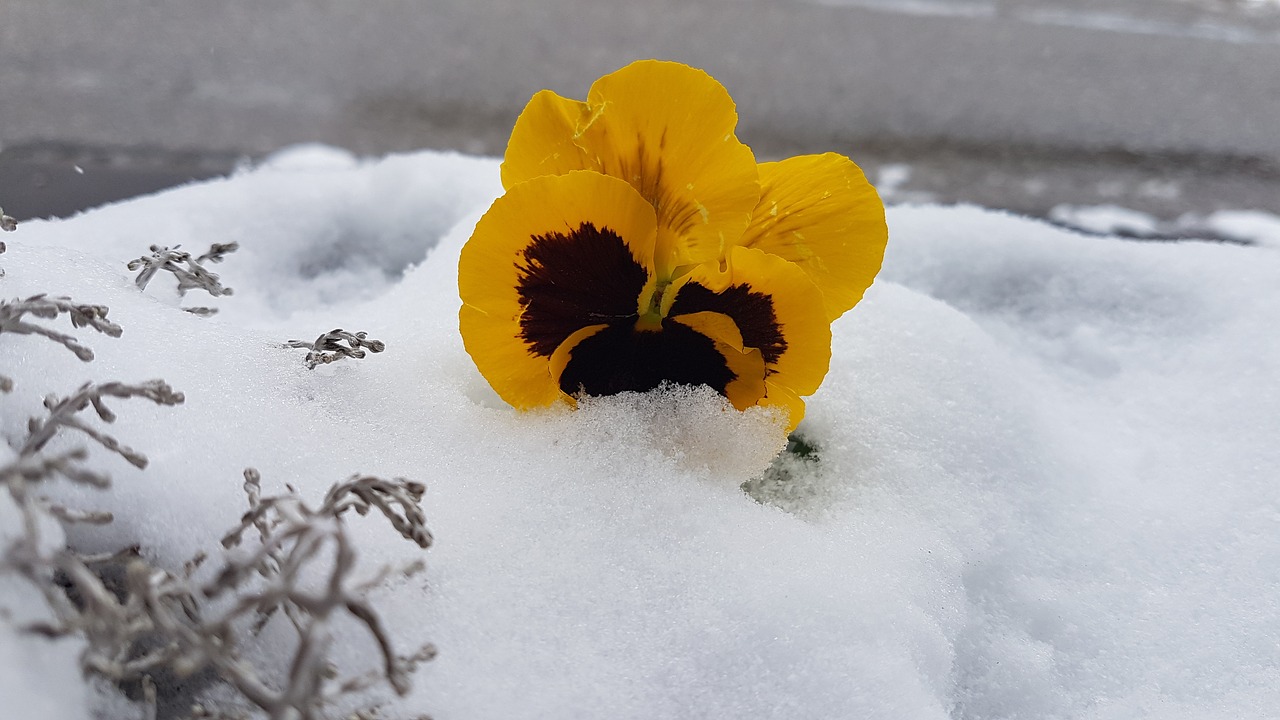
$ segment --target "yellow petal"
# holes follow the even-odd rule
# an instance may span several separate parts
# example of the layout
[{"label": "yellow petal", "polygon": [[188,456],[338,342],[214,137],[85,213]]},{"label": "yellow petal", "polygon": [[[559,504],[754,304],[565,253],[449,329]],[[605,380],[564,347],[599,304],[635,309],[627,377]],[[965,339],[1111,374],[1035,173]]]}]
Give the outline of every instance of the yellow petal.
[{"label": "yellow petal", "polygon": [[727,257],[728,281],[724,285],[724,276],[715,263],[698,266],[689,273],[688,281],[680,287],[670,312],[672,319],[682,320],[682,316],[709,311],[728,315],[741,335],[743,349],[759,349],[765,363],[765,394],[758,404],[780,406],[789,410],[792,430],[803,416],[804,404],[800,398],[816,391],[829,368],[831,345],[830,326],[822,307],[822,295],[805,272],[795,264],[759,250],[735,247]]},{"label": "yellow petal", "polygon": [[575,143],[578,127],[586,121],[590,111],[586,103],[564,98],[549,90],[542,90],[533,96],[519,117],[513,130],[500,171],[503,187],[509,189],[514,185],[542,175],[560,175],[576,170],[596,170],[584,149]]},{"label": "yellow petal", "polygon": [[548,406],[560,401],[572,401],[559,388],[552,375],[550,365],[546,360],[530,356],[522,344],[514,342],[510,328],[505,324],[471,306],[465,305],[460,309],[459,318],[466,348],[487,381],[505,402],[521,410]]},{"label": "yellow petal", "polygon": [[572,169],[592,170],[626,180],[655,208],[659,230],[656,264],[664,277],[675,267],[717,259],[744,231],[760,195],[754,154],[735,137],[736,107],[724,87],[704,72],[678,63],[649,60],[636,62],[595,81],[585,103],[568,100],[545,91],[535,95],[515,124],[503,163],[502,180],[509,186],[542,174],[567,172]]},{"label": "yellow petal", "polygon": [[786,429],[787,434],[793,433],[805,414],[806,406],[804,400],[788,388],[766,379],[766,395],[757,404],[763,407],[778,407],[787,414],[788,422]]},{"label": "yellow petal", "polygon": [[598,333],[609,326],[605,324],[597,324],[580,329],[568,337],[555,351],[550,360],[550,372],[555,383],[559,388],[561,376],[572,357],[572,351],[584,340]]},{"label": "yellow petal", "polygon": [[706,311],[675,316],[673,320],[687,326],[712,339],[715,343],[717,351],[724,356],[727,365],[736,377],[725,385],[724,394],[738,410],[744,410],[757,404],[766,392],[765,380],[766,368],[762,353],[757,348],[744,348],[742,336],[733,320],[728,316],[721,313]]},{"label": "yellow petal", "polygon": [[461,254],[459,265],[460,327],[465,346],[482,374],[505,401],[520,409],[546,405],[563,398],[551,361],[556,349],[585,327],[636,318],[639,293],[652,274],[652,252],[656,230],[653,209],[628,183],[596,173],[575,172],[564,175],[540,177],[514,186],[495,202],[478,223]]},{"label": "yellow petal", "polygon": [[880,269],[888,236],[883,205],[878,195],[857,165],[843,155],[828,154],[801,156],[759,166],[762,195],[740,244],[779,256],[800,266],[821,290],[828,319],[833,320],[858,303]]}]

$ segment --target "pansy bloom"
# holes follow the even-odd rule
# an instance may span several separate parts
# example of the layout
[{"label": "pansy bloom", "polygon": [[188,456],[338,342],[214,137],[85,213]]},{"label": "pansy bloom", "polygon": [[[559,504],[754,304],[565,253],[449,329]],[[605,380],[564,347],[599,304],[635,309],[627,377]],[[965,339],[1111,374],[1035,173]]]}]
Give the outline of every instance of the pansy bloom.
[{"label": "pansy bloom", "polygon": [[880,268],[887,237],[883,204],[858,167],[842,155],[822,154],[757,164],[751,150],[736,138],[736,107],[724,88],[704,72],[673,62],[639,61],[597,80],[584,103],[543,91],[534,96],[516,122],[500,172],[506,193],[494,202],[463,249],[459,266],[460,321],[465,347],[488,382],[506,402],[522,410],[573,401],[574,396],[650,390],[666,382],[713,387],[740,410],[757,405],[781,407],[792,430],[804,414],[803,397],[817,391],[830,361],[830,323],[858,302]]}]

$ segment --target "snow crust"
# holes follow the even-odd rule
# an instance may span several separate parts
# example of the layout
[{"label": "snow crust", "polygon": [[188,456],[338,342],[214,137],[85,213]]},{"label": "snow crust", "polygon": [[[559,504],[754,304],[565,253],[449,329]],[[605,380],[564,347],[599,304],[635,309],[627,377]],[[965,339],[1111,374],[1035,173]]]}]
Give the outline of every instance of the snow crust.
[{"label": "snow crust", "polygon": [[[447,718],[1137,718],[1272,717],[1280,702],[1280,443],[1280,333],[1280,255],[1273,244],[1147,243],[1080,235],[1038,222],[973,207],[892,207],[886,268],[860,305],[835,323],[832,368],[798,432],[818,453],[749,495],[739,486],[759,476],[786,440],[765,412],[737,413],[711,392],[679,389],[593,400],[579,409],[520,414],[502,405],[466,357],[457,330],[456,259],[475,221],[500,190],[496,160],[427,152],[361,161],[329,148],[295,148],[252,170],[51,222],[28,222],[6,238],[4,297],[48,292],[106,305],[125,332],[120,340],[77,333],[98,355],[89,365],[41,338],[3,336],[0,369],[14,379],[0,430],[14,444],[46,392],[67,393],[86,380],[164,378],[188,398],[175,409],[120,402],[112,433],[152,459],[145,472],[94,450],[116,481],[111,493],[63,493],[62,501],[116,512],[114,525],[71,536],[85,550],[140,543],[152,559],[175,567],[198,550],[210,551],[243,510],[240,471],[257,466],[270,493],[290,482],[312,498],[355,471],[423,480],[434,545],[423,577],[388,582],[374,597],[403,649],[430,639],[441,652],[391,710]],[[221,308],[208,320],[181,312],[171,287],[135,288],[124,263],[155,243],[196,251],[235,239],[243,248],[214,267],[235,296],[185,300]],[[0,625],[0,696],[50,708],[42,716],[77,717],[107,703],[72,679],[74,652],[49,651],[54,670],[37,679],[4,619]],[[308,371],[284,339],[310,339],[337,326],[387,342],[385,353]],[[417,552],[371,522],[355,527],[369,570]],[[337,647],[344,665],[368,667],[373,651],[355,632]],[[4,584],[0,606],[25,602]]]}]

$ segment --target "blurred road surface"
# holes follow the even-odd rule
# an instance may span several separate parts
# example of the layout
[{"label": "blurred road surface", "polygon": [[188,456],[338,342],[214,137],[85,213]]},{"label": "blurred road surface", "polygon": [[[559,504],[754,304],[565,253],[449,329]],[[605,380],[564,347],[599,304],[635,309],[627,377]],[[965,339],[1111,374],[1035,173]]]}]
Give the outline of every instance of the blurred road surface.
[{"label": "blurred road surface", "polygon": [[34,207],[76,183],[110,190],[103,177],[140,182],[149,167],[160,175],[196,177],[225,169],[237,155],[267,152],[297,142],[319,141],[370,154],[430,147],[499,154],[515,116],[531,94],[544,86],[580,98],[594,78],[638,57],[666,57],[702,67],[724,82],[740,105],[740,135],[764,157],[832,149],[846,152],[905,197],[965,200],[1041,214],[1052,204],[1108,199],[1164,214],[1231,206],[1280,210],[1280,5],[1272,0],[650,0],[218,0],[0,0],[0,200],[12,214],[40,214]]}]

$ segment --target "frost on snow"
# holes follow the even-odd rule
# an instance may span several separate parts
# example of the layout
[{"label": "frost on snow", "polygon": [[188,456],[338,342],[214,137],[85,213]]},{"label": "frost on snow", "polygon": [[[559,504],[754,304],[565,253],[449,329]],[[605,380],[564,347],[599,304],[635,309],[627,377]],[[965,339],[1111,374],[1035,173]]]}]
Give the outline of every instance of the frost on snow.
[{"label": "frost on snow", "polygon": [[[0,370],[14,380],[0,429],[12,445],[45,394],[116,377],[163,377],[187,396],[181,417],[142,405],[120,415],[116,429],[150,451],[147,470],[113,464],[114,489],[92,500],[117,518],[109,527],[67,530],[70,542],[89,553],[137,544],[169,569],[218,545],[225,517],[242,512],[239,471],[253,465],[278,492],[288,482],[307,502],[319,502],[332,478],[366,472],[424,480],[435,540],[424,574],[387,579],[371,591],[397,647],[437,646],[440,655],[416,674],[414,692],[386,706],[389,716],[481,717],[1266,718],[1280,705],[1279,402],[1280,255],[1275,244],[1144,243],[1076,233],[980,208],[893,207],[887,266],[862,303],[835,324],[832,369],[797,434],[811,452],[765,470],[786,441],[768,417],[733,411],[712,393],[678,389],[590,401],[579,410],[516,414],[497,399],[466,356],[457,333],[456,260],[474,221],[500,191],[496,161],[430,153],[363,161],[316,147],[288,152],[249,172],[92,211],[67,221],[25,223],[5,253],[4,296],[65,295],[108,306],[128,336],[96,344],[92,365],[44,339],[4,334]],[[221,274],[236,290],[210,319],[195,318],[134,284],[126,266],[140,241],[188,247],[241,243]],[[13,652],[13,619],[0,617],[0,692],[54,716],[81,717],[111,704],[74,674],[75,643]],[[338,362],[309,371],[279,338],[313,336],[317,327],[357,327],[391,347],[375,362]],[[413,562],[416,548],[353,522],[352,544],[373,567]],[[359,665],[377,657],[378,647],[355,623],[333,626],[336,660]],[[247,653],[260,663],[285,662],[288,652],[269,631]],[[86,490],[68,488],[52,501],[83,507]],[[30,608],[3,585],[0,605]],[[92,449],[90,461],[113,462],[103,449]]]}]

